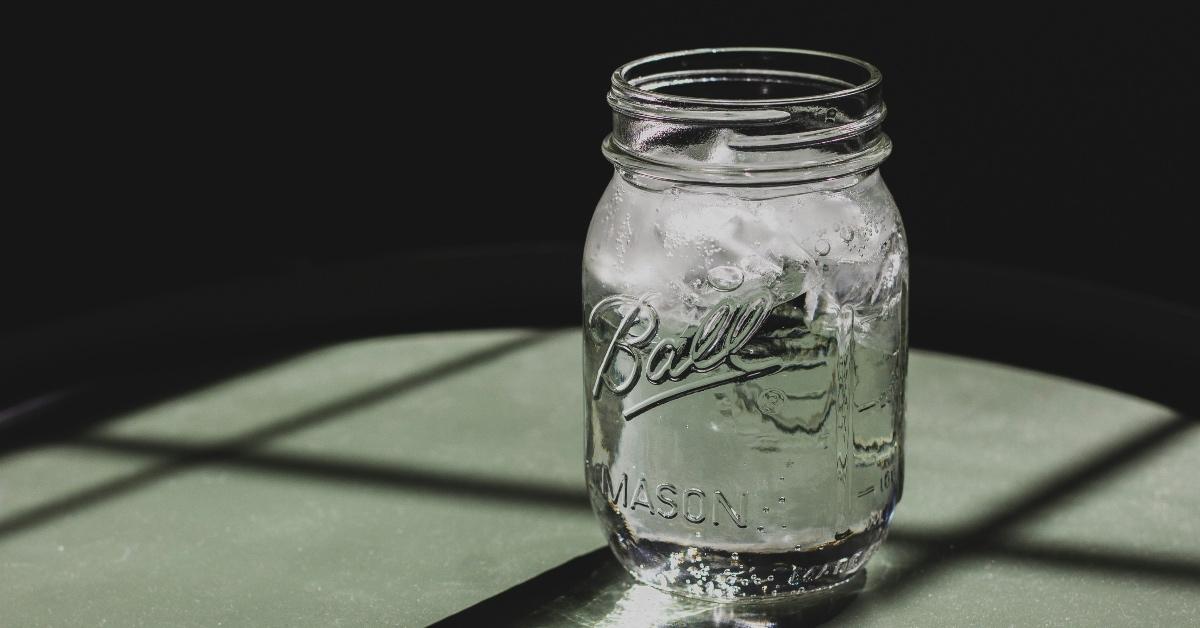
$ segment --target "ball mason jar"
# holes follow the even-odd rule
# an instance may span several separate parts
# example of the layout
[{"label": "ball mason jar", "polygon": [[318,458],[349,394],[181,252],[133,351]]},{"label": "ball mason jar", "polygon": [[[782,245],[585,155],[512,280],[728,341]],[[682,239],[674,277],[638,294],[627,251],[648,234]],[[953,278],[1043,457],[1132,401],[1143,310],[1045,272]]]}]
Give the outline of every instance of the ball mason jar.
[{"label": "ball mason jar", "polygon": [[727,48],[666,53],[633,61],[614,72],[609,96],[614,126],[602,149],[616,171],[594,213],[584,250],[583,283],[586,474],[591,503],[620,562],[641,582],[688,596],[721,600],[811,592],[846,582],[882,543],[902,488],[908,251],[899,212],[878,170],[892,146],[880,127],[885,115],[879,70],[866,62],[835,54],[791,49]]}]

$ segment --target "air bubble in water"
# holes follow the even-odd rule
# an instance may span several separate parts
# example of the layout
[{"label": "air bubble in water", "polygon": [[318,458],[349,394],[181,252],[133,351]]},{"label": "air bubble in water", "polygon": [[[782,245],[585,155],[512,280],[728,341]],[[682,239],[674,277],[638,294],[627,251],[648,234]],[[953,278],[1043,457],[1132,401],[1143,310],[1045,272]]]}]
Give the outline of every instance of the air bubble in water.
[{"label": "air bubble in water", "polygon": [[735,290],[743,284],[744,280],[744,274],[742,270],[733,266],[718,266],[708,270],[708,281],[716,290],[726,292]]}]

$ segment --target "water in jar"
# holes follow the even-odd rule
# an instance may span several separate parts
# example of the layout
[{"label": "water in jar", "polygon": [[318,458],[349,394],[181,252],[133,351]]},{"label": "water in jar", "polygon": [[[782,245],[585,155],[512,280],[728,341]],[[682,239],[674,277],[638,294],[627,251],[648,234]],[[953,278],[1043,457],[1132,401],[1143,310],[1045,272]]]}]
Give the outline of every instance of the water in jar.
[{"label": "water in jar", "polygon": [[591,500],[618,557],[639,580],[676,592],[711,599],[777,595],[828,588],[851,577],[881,543],[901,488],[905,357],[907,268],[904,233],[891,195],[876,171],[822,185],[751,187],[674,184],[618,172],[601,200],[590,227],[584,262],[584,378],[587,420],[586,474]]}]

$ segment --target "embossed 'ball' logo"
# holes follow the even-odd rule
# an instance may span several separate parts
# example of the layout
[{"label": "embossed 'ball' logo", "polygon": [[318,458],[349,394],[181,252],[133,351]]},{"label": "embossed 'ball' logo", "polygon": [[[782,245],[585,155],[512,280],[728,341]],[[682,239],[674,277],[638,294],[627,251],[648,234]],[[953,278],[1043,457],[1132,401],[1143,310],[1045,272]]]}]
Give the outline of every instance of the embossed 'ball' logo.
[{"label": "embossed 'ball' logo", "polygon": [[787,400],[786,395],[783,391],[773,388],[768,388],[760,393],[758,397],[758,406],[760,411],[765,414],[776,414]]}]

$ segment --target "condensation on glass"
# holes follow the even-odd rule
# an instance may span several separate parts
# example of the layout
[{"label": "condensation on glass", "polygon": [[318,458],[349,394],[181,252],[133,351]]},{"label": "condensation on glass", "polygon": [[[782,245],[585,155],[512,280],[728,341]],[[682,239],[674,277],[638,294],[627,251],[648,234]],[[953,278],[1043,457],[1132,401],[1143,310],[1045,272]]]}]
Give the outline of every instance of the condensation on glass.
[{"label": "condensation on glass", "polygon": [[880,127],[885,115],[879,70],[867,63],[835,54],[789,49],[705,49],[652,56],[629,63],[615,71],[609,96],[614,126],[602,149],[616,169],[590,224],[583,266],[584,380],[586,395],[586,474],[591,502],[618,560],[642,582],[685,595],[720,600],[811,592],[838,585],[860,570],[884,538],[902,488],[908,261],[901,217],[878,169],[892,145]]}]

